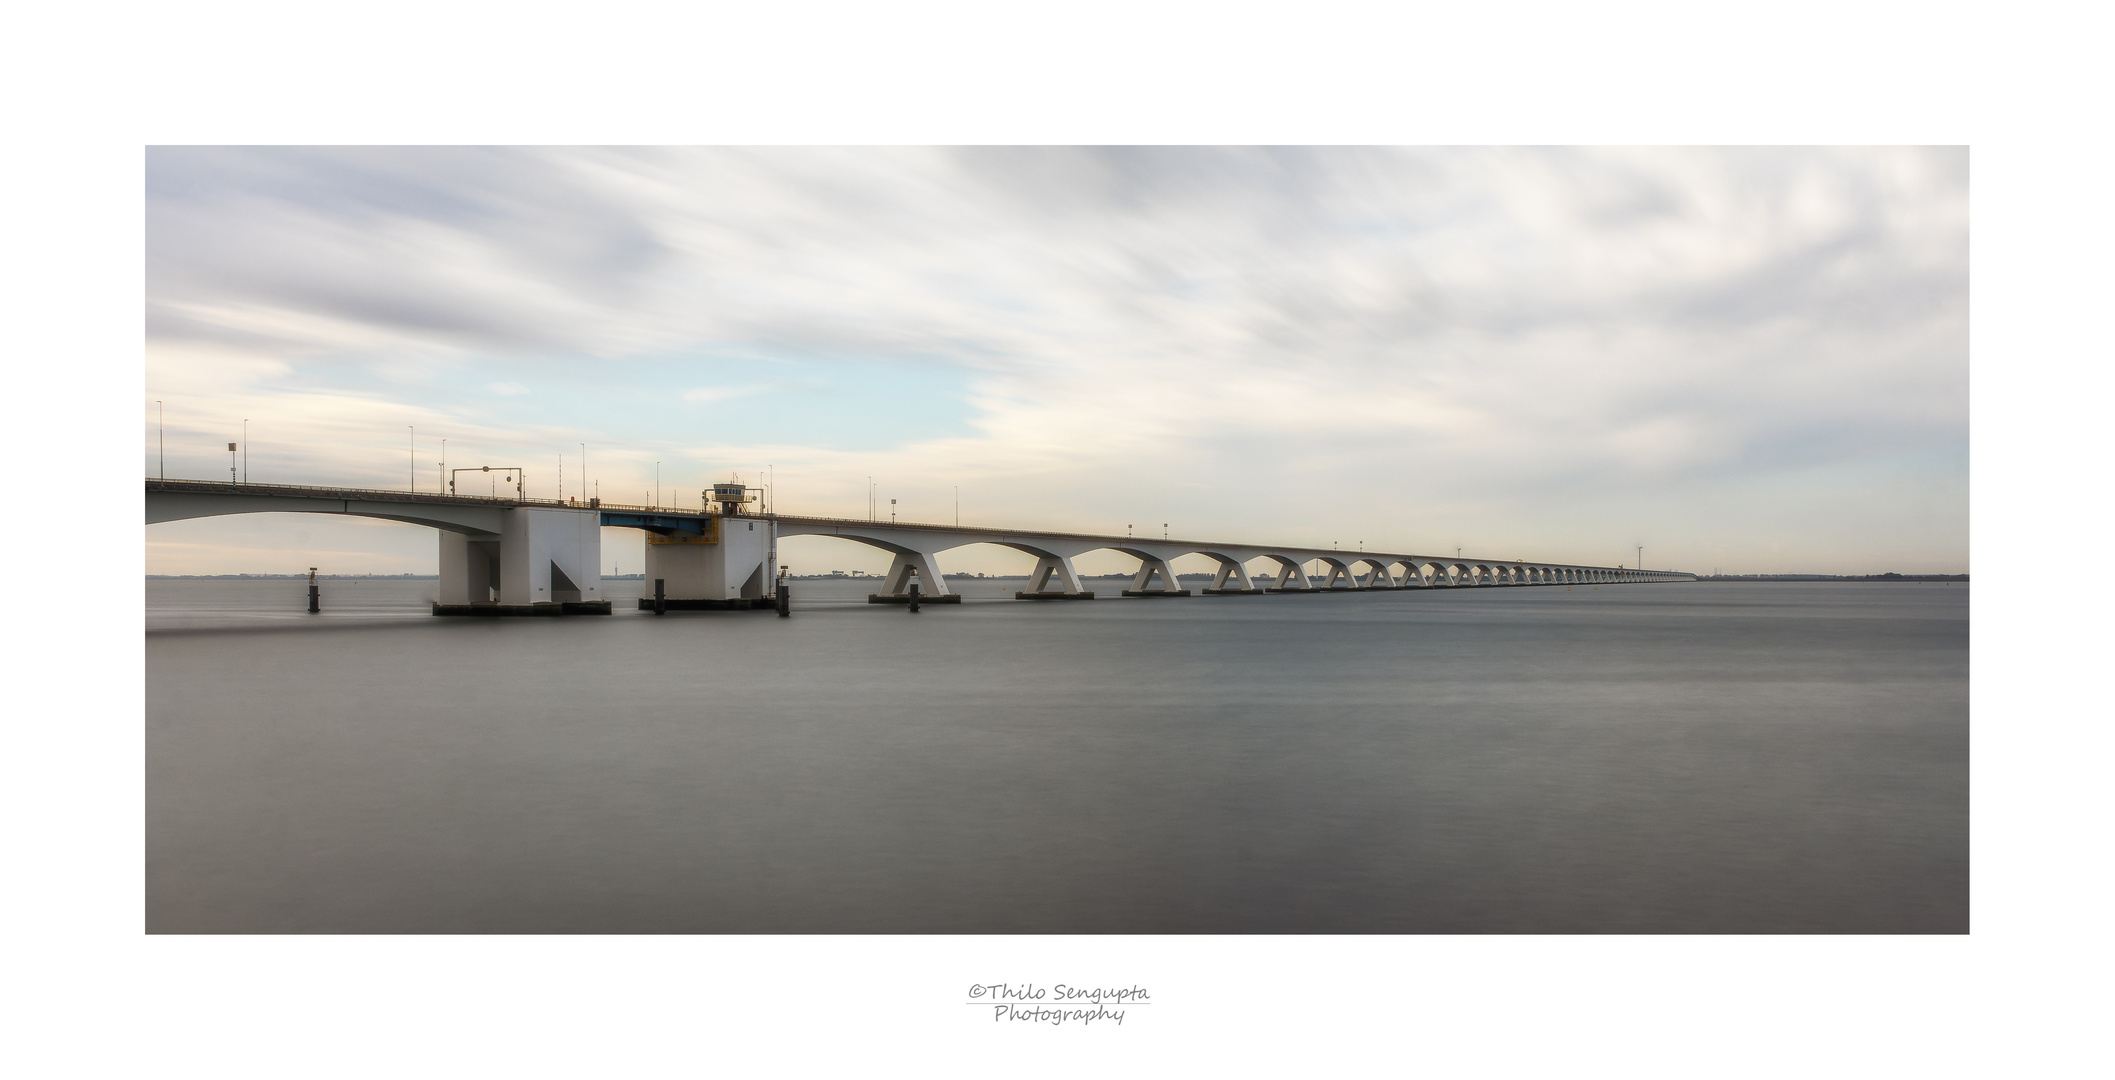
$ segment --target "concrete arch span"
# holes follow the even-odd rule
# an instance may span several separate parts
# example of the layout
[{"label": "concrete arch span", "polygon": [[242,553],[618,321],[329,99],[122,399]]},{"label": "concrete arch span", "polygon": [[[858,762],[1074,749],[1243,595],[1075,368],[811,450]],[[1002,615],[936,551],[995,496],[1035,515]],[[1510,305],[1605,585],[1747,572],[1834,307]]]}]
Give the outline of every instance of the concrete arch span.
[{"label": "concrete arch span", "polygon": [[269,513],[322,514],[370,518],[434,528],[438,535],[439,602],[445,604],[496,603],[520,607],[600,601],[600,521],[593,509],[402,492],[249,484],[148,480],[145,495],[147,524],[242,514]]},{"label": "concrete arch span", "polygon": [[[970,530],[935,526],[779,519],[779,536],[828,536],[854,541],[890,552],[897,557],[883,589],[895,596],[907,591],[910,567],[927,583],[921,591],[944,592],[947,588],[933,557],[961,547],[986,544],[1018,550],[1039,560],[1030,574],[1028,593],[1086,593],[1075,564],[1081,556],[1100,551],[1113,551],[1139,560],[1139,569],[1131,585],[1131,592],[1183,592],[1173,561],[1188,555],[1206,556],[1217,564],[1211,590],[1253,592],[1269,588],[1306,590],[1315,587],[1302,568],[1303,562],[1324,556],[1317,554],[1302,555],[1264,548],[1125,538],[1022,534],[995,530]],[[1281,568],[1274,576],[1253,576],[1248,565],[1260,559],[1269,559]]]},{"label": "concrete arch span", "polygon": [[145,494],[146,524],[221,516],[262,513],[298,513],[364,517],[430,527],[447,532],[497,538],[504,530],[505,515],[512,507],[497,505],[442,505],[406,499],[374,498],[353,499],[288,493],[291,489],[256,486],[257,491],[232,491],[158,490],[150,486]]},{"label": "concrete arch span", "polygon": [[1317,557],[1328,568],[1321,587],[1325,589],[1392,589],[1398,587],[1391,567],[1401,561],[1401,557],[1390,557],[1360,553],[1334,553]]},{"label": "concrete arch span", "polygon": [[1060,562],[1069,569],[1069,560],[1060,560],[1050,552],[1028,544],[980,538],[942,546],[915,546],[863,531],[824,531],[781,528],[778,536],[814,535],[828,536],[853,542],[889,553],[893,560],[884,575],[883,594],[904,595],[914,580],[919,583],[920,591],[928,595],[949,595],[951,591],[934,558],[940,552],[974,544],[989,543],[1021,551],[1038,557],[1041,563]]}]

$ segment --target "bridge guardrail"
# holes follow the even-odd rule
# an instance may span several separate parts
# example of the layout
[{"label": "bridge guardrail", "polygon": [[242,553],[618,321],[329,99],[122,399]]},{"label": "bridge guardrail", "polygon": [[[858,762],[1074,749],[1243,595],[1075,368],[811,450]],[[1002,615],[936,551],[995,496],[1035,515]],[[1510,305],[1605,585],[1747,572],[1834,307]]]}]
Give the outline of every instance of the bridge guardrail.
[{"label": "bridge guardrail", "polygon": [[557,500],[419,492],[402,490],[197,480],[146,478],[147,489],[199,493],[229,493],[255,495],[285,494],[298,497],[355,498],[365,501],[391,501],[457,505],[619,510],[658,513],[700,513],[693,510],[603,502],[596,506]]}]

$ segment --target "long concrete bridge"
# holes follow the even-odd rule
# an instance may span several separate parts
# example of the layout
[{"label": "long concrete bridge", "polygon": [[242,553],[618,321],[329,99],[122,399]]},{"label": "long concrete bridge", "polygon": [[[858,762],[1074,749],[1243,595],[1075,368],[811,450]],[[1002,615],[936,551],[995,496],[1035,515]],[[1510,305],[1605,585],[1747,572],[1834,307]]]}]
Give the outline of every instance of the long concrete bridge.
[{"label": "long concrete bridge", "polygon": [[479,606],[508,610],[608,610],[599,575],[601,527],[639,528],[647,533],[645,578],[661,581],[670,607],[759,607],[776,595],[777,540],[793,536],[834,536],[887,551],[894,557],[876,602],[907,598],[914,584],[933,602],[956,600],[934,560],[941,552],[978,543],[1008,547],[1038,559],[1022,599],[1091,599],[1075,567],[1080,555],[1109,549],[1140,560],[1127,596],[1188,597],[1171,564],[1176,558],[1199,554],[1217,563],[1208,596],[1358,590],[1694,581],[1690,573],[1545,561],[1330,549],[810,517],[751,512],[749,489],[730,483],[705,494],[710,507],[697,511],[601,503],[206,481],[147,479],[146,523],[245,513],[286,512],[361,516],[428,526],[439,530],[439,613]]}]

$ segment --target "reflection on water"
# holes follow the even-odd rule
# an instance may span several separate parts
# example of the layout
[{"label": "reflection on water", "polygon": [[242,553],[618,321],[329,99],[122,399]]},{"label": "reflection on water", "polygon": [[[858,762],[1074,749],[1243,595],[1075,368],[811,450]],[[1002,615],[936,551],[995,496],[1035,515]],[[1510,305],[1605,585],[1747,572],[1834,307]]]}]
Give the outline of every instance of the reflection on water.
[{"label": "reflection on water", "polygon": [[1966,932],[1968,919],[1968,589],[1967,585],[1714,583],[1028,604],[1005,599],[1018,581],[971,583],[971,602],[916,613],[862,603],[873,582],[798,582],[796,613],[631,613],[641,582],[610,582],[619,615],[560,619],[435,619],[425,612],[432,581],[325,582],[324,615],[305,614],[305,582],[148,582],[148,929],[159,932]]}]

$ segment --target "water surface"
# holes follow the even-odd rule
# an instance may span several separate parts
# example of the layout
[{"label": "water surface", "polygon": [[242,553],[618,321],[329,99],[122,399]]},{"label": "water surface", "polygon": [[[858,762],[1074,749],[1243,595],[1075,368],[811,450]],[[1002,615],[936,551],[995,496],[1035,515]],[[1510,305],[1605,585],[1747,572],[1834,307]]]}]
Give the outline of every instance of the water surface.
[{"label": "water surface", "polygon": [[[147,919],[150,932],[1240,933],[1627,932],[1965,932],[1968,928],[1968,585],[1707,583],[1042,603],[1003,600],[1019,581],[973,583],[969,603],[912,613],[863,603],[872,582],[797,583],[795,616],[710,612],[555,619],[436,619],[425,613],[432,581],[326,582],[323,615],[308,616],[303,581],[149,581],[147,589]],[[641,583],[607,583],[621,610]]]}]

